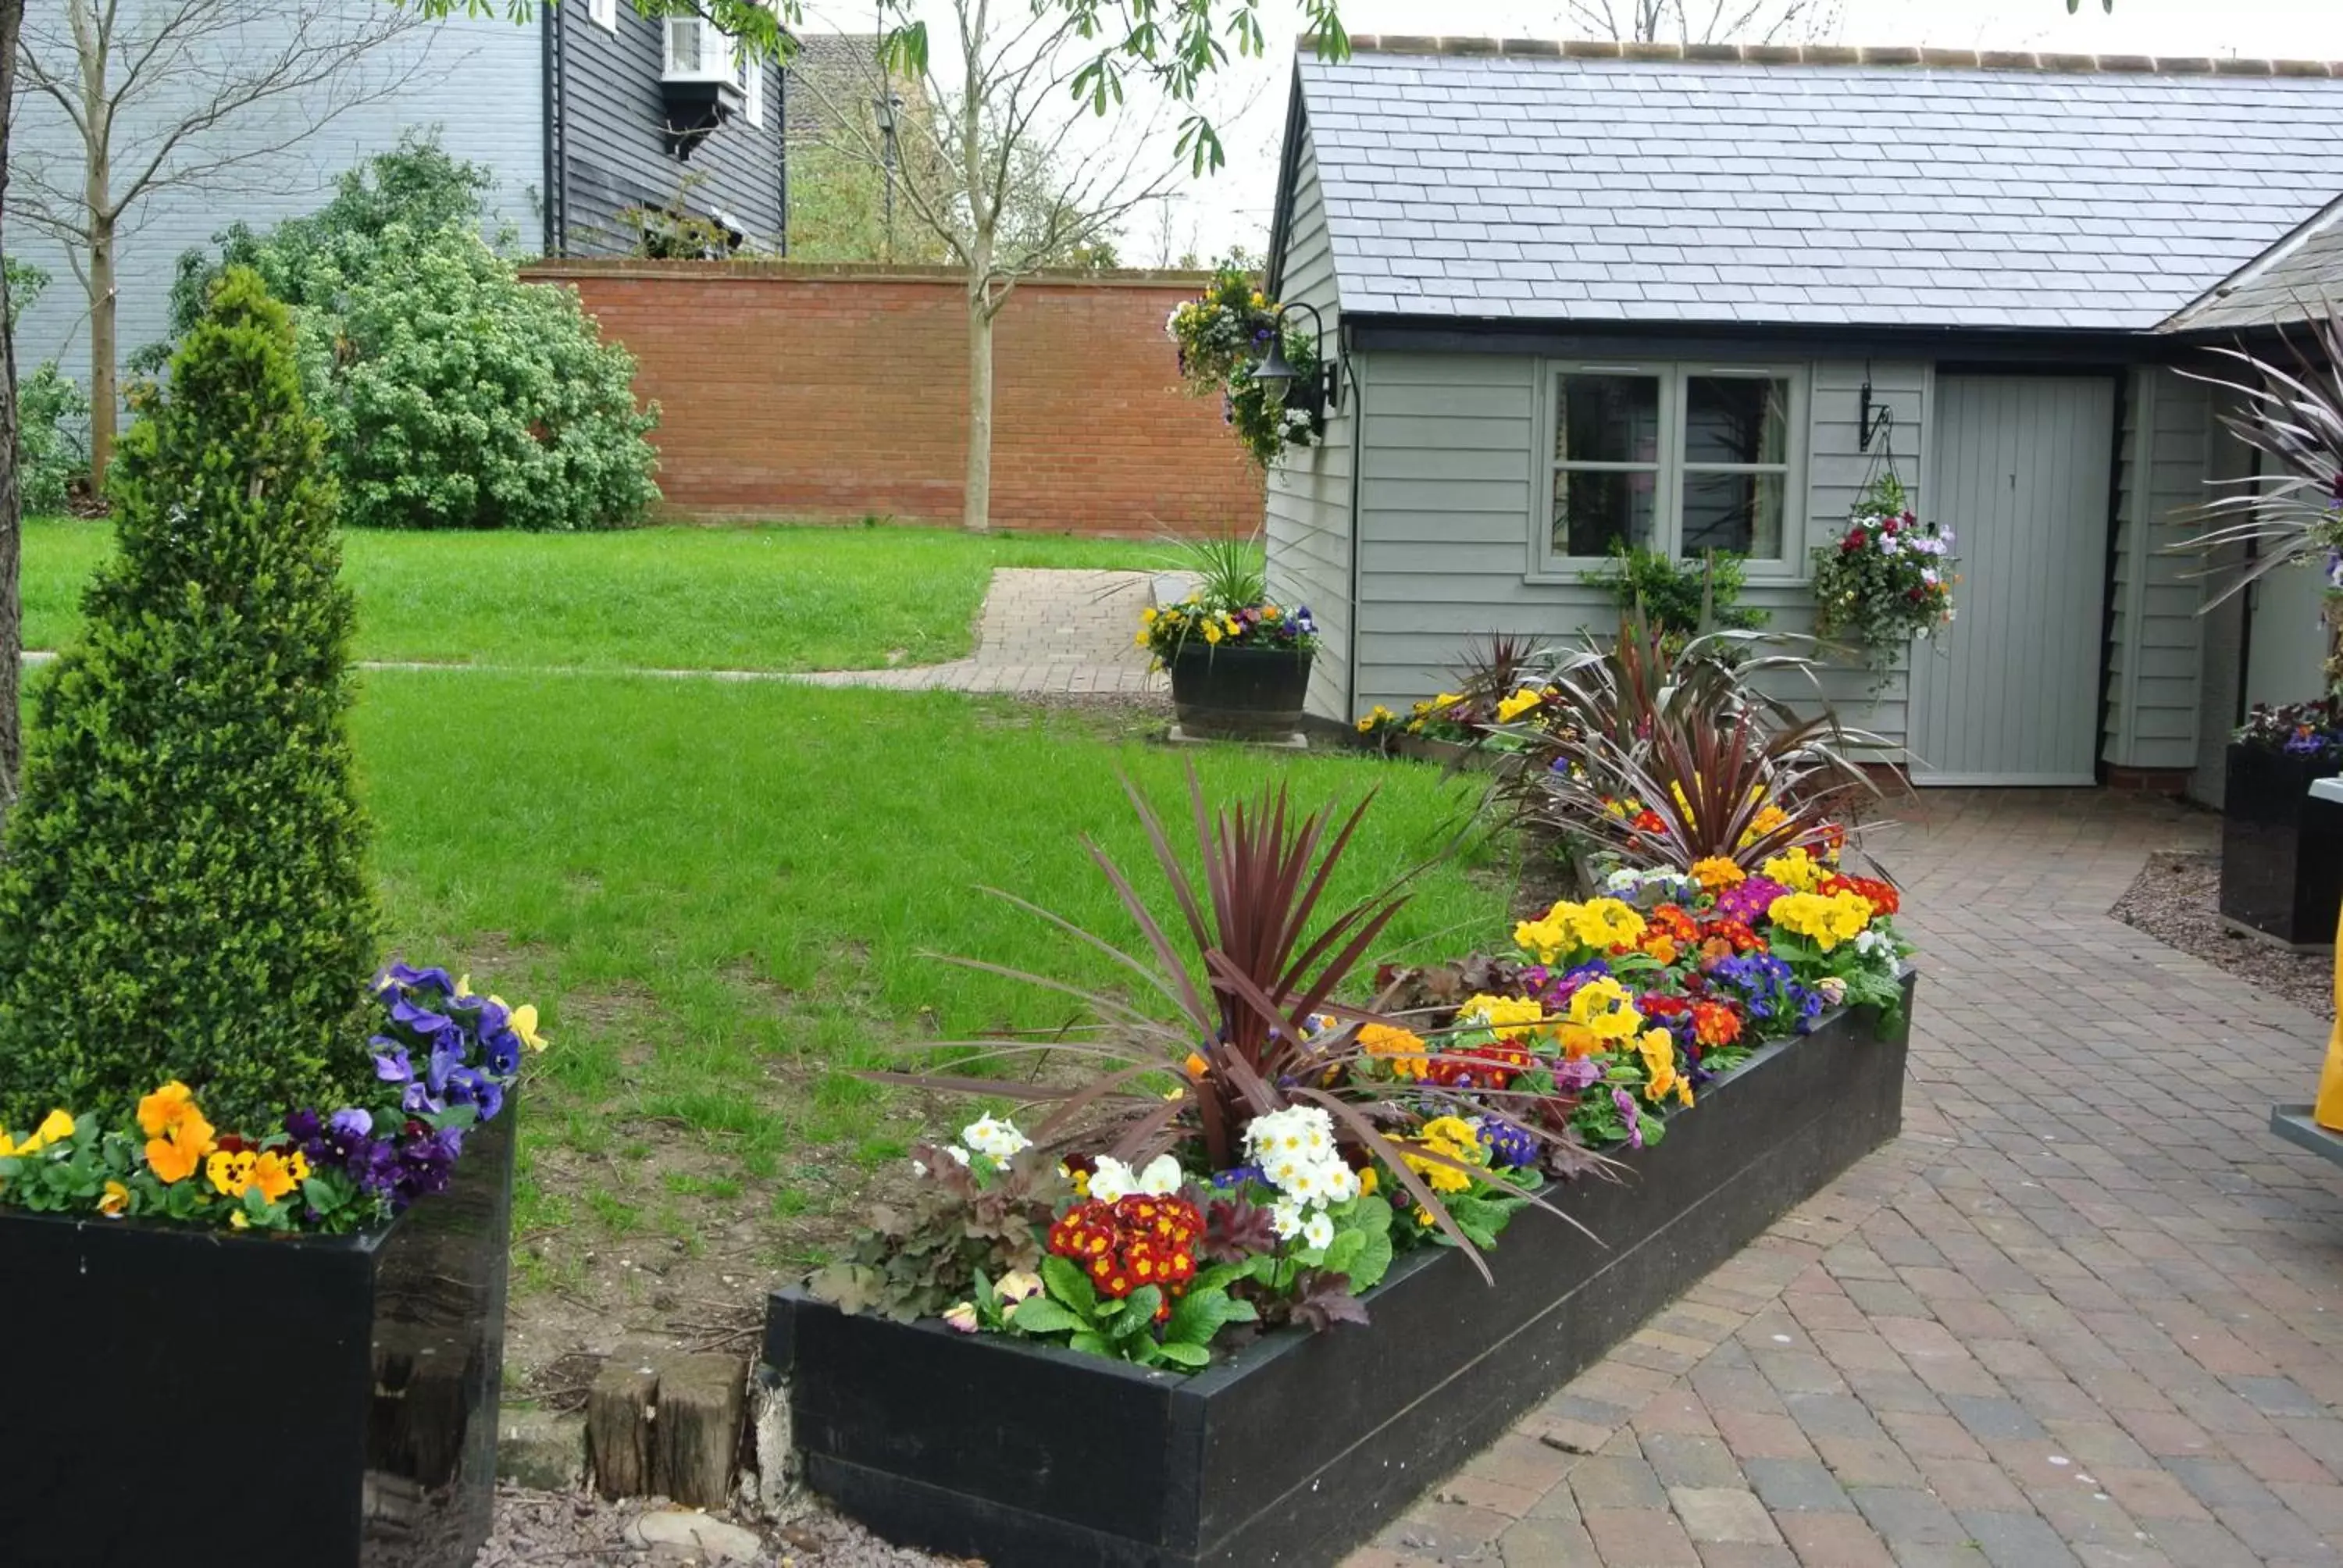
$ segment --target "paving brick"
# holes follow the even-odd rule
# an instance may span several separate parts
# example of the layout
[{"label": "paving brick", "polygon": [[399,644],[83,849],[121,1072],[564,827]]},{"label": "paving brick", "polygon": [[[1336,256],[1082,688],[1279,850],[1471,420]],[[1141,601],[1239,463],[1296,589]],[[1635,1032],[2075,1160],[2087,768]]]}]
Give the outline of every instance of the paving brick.
[{"label": "paving brick", "polygon": [[2077,1561],[2057,1534],[2038,1515],[2029,1511],[1962,1510],[1956,1516],[1971,1542],[1996,1568],[2073,1568]]},{"label": "paving brick", "polygon": [[1583,1513],[1601,1509],[1658,1509],[1666,1506],[1665,1492],[1650,1464],[1639,1457],[1631,1459],[1604,1454],[1585,1459],[1571,1471],[1567,1484]]},{"label": "paving brick", "polygon": [[1895,1568],[1894,1560],[1885,1544],[1860,1515],[1850,1513],[1775,1513],[1774,1521],[1805,1568]]},{"label": "paving brick", "polygon": [[1956,1519],[1937,1499],[1920,1487],[1888,1487],[1861,1486],[1848,1488],[1848,1494],[1865,1518],[1891,1546],[1957,1543],[1965,1538]]},{"label": "paving brick", "polygon": [[1743,1476],[1722,1437],[1664,1432],[1646,1435],[1642,1440],[1642,1452],[1664,1487],[1730,1487],[1741,1484]]},{"label": "paving brick", "polygon": [[1699,1558],[1688,1536],[1674,1514],[1664,1509],[1587,1509],[1583,1519],[1604,1568],[1699,1568]]},{"label": "paving brick", "polygon": [[1758,1458],[1743,1461],[1743,1471],[1766,1506],[1775,1512],[1852,1512],[1855,1505],[1837,1479],[1817,1460]]},{"label": "paving brick", "polygon": [[[1497,1557],[1505,1568],[1555,1568],[1567,1563],[1595,1562],[1596,1548],[1591,1535],[1577,1520],[1527,1519],[1511,1525],[1495,1542]],[[1354,1561],[1344,1568],[1359,1568]]]},{"label": "paving brick", "polygon": [[1779,1543],[1782,1538],[1755,1493],[1739,1487],[1678,1487],[1669,1489],[1668,1498],[1687,1534],[1696,1543]]}]

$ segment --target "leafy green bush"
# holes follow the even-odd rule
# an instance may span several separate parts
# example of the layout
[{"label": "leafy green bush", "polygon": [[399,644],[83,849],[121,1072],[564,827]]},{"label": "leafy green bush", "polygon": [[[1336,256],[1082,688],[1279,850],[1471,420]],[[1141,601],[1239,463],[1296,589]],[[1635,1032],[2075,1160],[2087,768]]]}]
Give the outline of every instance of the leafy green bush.
[{"label": "leafy green bush", "polygon": [[1677,642],[1715,630],[1754,630],[1766,624],[1767,611],[1737,604],[1744,586],[1745,558],[1730,552],[1708,551],[1704,557],[1678,559],[1660,551],[1615,544],[1610,560],[1583,575],[1584,581],[1610,591],[1622,612],[1639,609],[1655,628]]},{"label": "leafy green bush", "polygon": [[[18,397],[20,496],[25,511],[34,514],[62,511],[68,503],[72,483],[88,473],[87,397],[53,358],[43,361],[19,381]],[[5,259],[10,331],[14,331],[23,312],[35,302],[52,280],[44,270],[11,256]]]},{"label": "leafy green bush", "polygon": [[168,393],[151,401],[125,441],[112,484],[120,547],[89,588],[85,633],[37,689],[33,748],[0,863],[0,1125],[21,1128],[55,1105],[116,1120],[166,1080],[184,1081],[223,1127],[265,1128],[292,1104],[352,1104],[374,1076],[359,1024],[374,950],[373,907],[362,861],[367,829],[353,795],[346,724],[353,598],[337,581],[336,499],[317,425],[304,410],[287,315],[247,269],[230,270],[171,363]]},{"label": "leafy green bush", "polygon": [[604,344],[572,288],[520,282],[512,261],[479,236],[489,176],[427,142],[411,140],[344,176],[335,197],[317,213],[258,235],[239,226],[222,232],[216,266],[192,252],[174,289],[175,327],[191,319],[217,266],[247,264],[295,310],[303,384],[325,430],[347,525],[408,528],[502,528],[574,531],[639,524],[658,498],[649,433],[658,410],[638,411],[632,392],[633,359],[620,346]]}]

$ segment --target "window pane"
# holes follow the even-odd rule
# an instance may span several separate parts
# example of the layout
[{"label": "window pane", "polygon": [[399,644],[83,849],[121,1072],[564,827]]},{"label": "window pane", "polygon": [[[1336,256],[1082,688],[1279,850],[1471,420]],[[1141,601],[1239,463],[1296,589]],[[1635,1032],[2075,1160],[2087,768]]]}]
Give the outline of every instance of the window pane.
[{"label": "window pane", "polygon": [[1570,373],[1557,377],[1554,459],[1558,462],[1656,462],[1658,458],[1659,381],[1654,377]]},{"label": "window pane", "polygon": [[1787,461],[1788,383],[1785,379],[1750,377],[1687,377],[1685,461],[1691,464],[1778,465]]},{"label": "window pane", "polygon": [[1681,552],[1689,558],[1711,549],[1731,551],[1760,558],[1779,558],[1783,548],[1785,481],[1780,474],[1693,473],[1684,476]]},{"label": "window pane", "polygon": [[1565,469],[1555,473],[1553,537],[1554,551],[1567,556],[1594,558],[1608,555],[1615,541],[1643,547],[1652,543],[1656,474],[1653,472]]}]

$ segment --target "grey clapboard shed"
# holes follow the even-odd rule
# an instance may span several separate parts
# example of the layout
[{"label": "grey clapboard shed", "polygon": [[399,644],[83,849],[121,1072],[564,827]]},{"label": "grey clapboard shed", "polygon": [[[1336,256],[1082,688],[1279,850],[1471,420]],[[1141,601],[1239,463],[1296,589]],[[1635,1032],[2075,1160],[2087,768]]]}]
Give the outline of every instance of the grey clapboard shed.
[{"label": "grey clapboard shed", "polygon": [[1837,538],[1864,487],[1889,470],[1960,540],[1959,620],[1875,692],[1860,670],[1835,671],[1832,697],[1929,783],[2066,784],[2131,774],[2207,790],[2242,692],[2316,678],[2317,625],[2236,602],[2201,617],[2209,589],[2168,547],[2192,534],[2207,481],[2246,470],[2222,427],[2205,345],[2278,330],[2322,290],[2343,296],[2343,65],[1884,49],[1638,45],[1364,37],[1341,64],[1302,54],[1289,109],[1269,270],[1273,296],[1314,305],[1340,342],[1343,395],[1321,446],[1292,451],[1271,470],[1266,521],[1274,588],[1310,605],[1327,632],[1311,706],[1332,720],[1431,696],[1470,640],[1491,632],[1558,639],[1616,613],[1582,578],[1611,539],[1747,552],[1747,598],[1791,632],[1812,625],[1809,551]]}]

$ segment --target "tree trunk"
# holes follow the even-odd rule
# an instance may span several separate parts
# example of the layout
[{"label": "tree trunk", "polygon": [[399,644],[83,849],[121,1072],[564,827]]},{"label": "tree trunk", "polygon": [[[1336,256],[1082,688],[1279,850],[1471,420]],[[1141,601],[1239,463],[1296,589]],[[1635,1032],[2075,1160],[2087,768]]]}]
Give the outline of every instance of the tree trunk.
[{"label": "tree trunk", "polygon": [[116,284],[116,226],[110,201],[110,110],[101,100],[85,106],[95,128],[86,153],[84,206],[89,244],[86,268],[90,368],[90,491],[93,498],[102,498],[116,433],[117,386]]},{"label": "tree trunk", "polygon": [[972,294],[970,300],[969,337],[968,419],[962,526],[972,532],[989,530],[993,414],[993,313],[980,294]]},{"label": "tree trunk", "polygon": [[[5,292],[5,281],[0,281],[0,821],[15,799],[22,751],[20,727],[21,625],[19,589],[21,504],[14,335]],[[15,103],[17,51],[25,0],[0,0],[0,212],[5,212],[11,111]]]},{"label": "tree trunk", "polygon": [[[90,427],[90,492],[93,498],[102,498],[112,450],[116,443],[118,397],[116,347],[116,231],[112,219],[99,216],[103,209],[94,205],[91,211],[91,240],[87,263],[88,327],[91,361],[89,385]],[[102,164],[94,161],[90,186],[94,194],[101,189]]]}]

